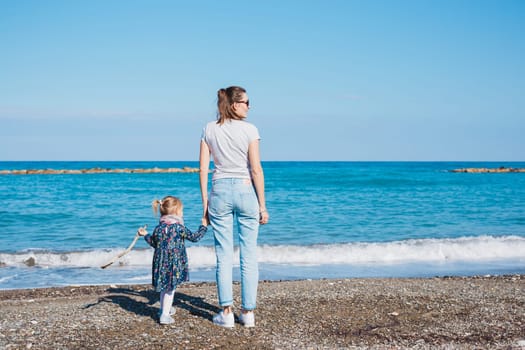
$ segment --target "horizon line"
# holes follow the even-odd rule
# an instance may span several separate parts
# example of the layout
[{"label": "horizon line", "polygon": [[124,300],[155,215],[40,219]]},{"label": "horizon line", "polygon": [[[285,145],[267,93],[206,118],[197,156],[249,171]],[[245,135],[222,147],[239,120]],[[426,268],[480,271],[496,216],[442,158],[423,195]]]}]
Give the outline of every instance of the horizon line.
[{"label": "horizon line", "polygon": [[[339,163],[343,162],[350,163],[352,162],[357,163],[364,163],[381,162],[385,163],[392,162],[404,162],[408,163],[429,162],[448,162],[446,163],[460,162],[477,163],[484,162],[497,163],[495,162],[516,163],[525,162],[525,160],[261,160],[262,163],[275,162],[312,162]],[[180,162],[199,162],[199,160],[69,160],[0,160],[0,162],[8,163],[9,162],[50,162],[48,163],[57,162],[96,162],[100,163],[119,162]]]}]

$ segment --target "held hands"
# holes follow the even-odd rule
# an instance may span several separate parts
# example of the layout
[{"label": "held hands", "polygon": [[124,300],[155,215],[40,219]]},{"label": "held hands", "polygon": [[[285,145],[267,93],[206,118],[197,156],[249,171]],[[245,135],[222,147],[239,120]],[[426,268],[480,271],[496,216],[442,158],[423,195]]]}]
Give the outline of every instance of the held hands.
[{"label": "held hands", "polygon": [[203,215],[201,219],[201,225],[205,226],[209,226],[210,225],[210,221],[209,218],[207,205],[205,205],[204,208]]}]

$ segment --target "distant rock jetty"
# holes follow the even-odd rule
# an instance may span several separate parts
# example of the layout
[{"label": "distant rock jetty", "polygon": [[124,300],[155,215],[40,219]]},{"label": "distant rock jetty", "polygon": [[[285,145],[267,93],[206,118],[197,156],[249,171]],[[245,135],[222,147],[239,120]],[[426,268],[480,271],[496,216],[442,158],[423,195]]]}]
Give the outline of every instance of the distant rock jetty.
[{"label": "distant rock jetty", "polygon": [[104,168],[94,167],[96,168],[80,169],[38,169],[16,170],[0,170],[0,175],[36,175],[59,174],[94,174],[117,173],[198,173],[200,169],[188,167],[178,168],[145,168],[131,169],[127,168],[121,169]]},{"label": "distant rock jetty", "polygon": [[504,166],[497,168],[463,168],[451,170],[451,172],[462,173],[525,173],[525,168],[521,168],[503,167]]}]

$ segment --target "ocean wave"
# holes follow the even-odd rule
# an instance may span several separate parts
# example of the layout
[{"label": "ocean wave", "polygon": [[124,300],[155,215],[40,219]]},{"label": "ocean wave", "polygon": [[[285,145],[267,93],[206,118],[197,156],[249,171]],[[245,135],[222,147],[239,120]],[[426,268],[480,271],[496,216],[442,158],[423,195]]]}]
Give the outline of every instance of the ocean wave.
[{"label": "ocean wave", "polygon": [[0,277],[0,285],[7,282],[12,279],[16,278],[19,275],[15,274],[13,275],[2,277]]},{"label": "ocean wave", "polygon": [[[337,244],[297,245],[263,245],[258,247],[258,259],[259,263],[298,265],[326,265],[330,264],[367,265],[381,265],[411,263],[467,262],[477,262],[495,260],[525,260],[525,237],[515,236],[479,236],[441,239],[414,239],[390,242],[361,242]],[[101,267],[124,249],[99,249],[97,250],[66,252],[54,252],[42,250],[27,250],[15,253],[0,253],[0,266],[33,267]],[[214,248],[210,246],[191,246],[187,248],[191,268],[209,268],[215,266]],[[114,263],[111,267],[144,266],[151,264],[153,249],[135,249]],[[239,262],[239,251],[235,249],[235,262]]]}]

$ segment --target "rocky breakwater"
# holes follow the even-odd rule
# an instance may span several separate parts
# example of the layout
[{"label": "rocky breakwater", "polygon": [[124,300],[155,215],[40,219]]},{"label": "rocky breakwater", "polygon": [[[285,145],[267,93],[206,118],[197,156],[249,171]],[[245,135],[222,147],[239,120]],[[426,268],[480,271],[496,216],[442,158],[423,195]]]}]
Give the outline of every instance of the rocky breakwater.
[{"label": "rocky breakwater", "polygon": [[451,170],[451,172],[460,173],[458,172],[465,173],[525,173],[525,168],[519,168],[505,167],[501,166],[503,167],[493,168],[463,168],[455,169]]},{"label": "rocky breakwater", "polygon": [[188,167],[178,168],[140,168],[132,169],[128,168],[120,169],[94,167],[96,168],[80,169],[40,169],[0,170],[0,175],[36,175],[59,174],[94,174],[117,173],[198,173],[200,169]]}]

